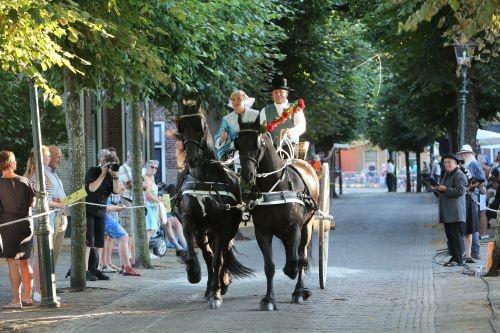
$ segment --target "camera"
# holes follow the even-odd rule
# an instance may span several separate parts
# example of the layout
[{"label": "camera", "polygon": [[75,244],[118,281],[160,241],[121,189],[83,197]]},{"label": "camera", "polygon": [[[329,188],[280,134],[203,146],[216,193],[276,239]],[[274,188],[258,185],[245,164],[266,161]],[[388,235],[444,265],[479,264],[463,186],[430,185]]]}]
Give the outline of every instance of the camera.
[{"label": "camera", "polygon": [[103,165],[101,166],[107,168],[112,171],[116,172],[118,171],[120,166],[119,164],[119,160],[116,156],[110,155],[105,159],[105,160]]},{"label": "camera", "polygon": [[108,168],[112,171],[116,172],[118,171],[120,166],[119,165],[118,163],[109,162],[105,164],[104,163],[103,167]]}]

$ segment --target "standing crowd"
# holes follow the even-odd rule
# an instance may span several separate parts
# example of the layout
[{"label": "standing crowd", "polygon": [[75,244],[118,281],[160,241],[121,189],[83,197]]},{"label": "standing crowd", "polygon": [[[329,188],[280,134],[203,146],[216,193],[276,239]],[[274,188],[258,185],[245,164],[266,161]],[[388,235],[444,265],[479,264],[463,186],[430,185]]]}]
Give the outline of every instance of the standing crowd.
[{"label": "standing crowd", "polygon": [[[107,273],[119,272],[125,276],[141,276],[135,269],[134,224],[131,211],[132,199],[132,176],[129,157],[121,167],[115,149],[102,149],[98,155],[98,166],[89,168],[85,176],[86,206],[86,281],[109,280]],[[35,191],[36,169],[32,150],[28,159],[25,173],[21,175],[16,173],[18,167],[15,155],[10,151],[0,151],[0,256],[5,258],[8,265],[12,296],[10,302],[2,306],[5,309],[21,308],[41,301],[40,276],[38,264],[38,253],[36,235],[34,231],[38,228],[39,218],[28,218],[37,214],[42,201],[38,199]],[[50,212],[48,219],[53,248],[54,267],[57,264],[62,248],[70,210],[64,203],[66,195],[58,170],[63,156],[60,148],[56,146],[42,146],[42,162],[45,174],[45,191]],[[166,209],[163,199],[158,196],[158,187],[154,179],[159,161],[148,160],[143,169],[142,187],[147,211],[147,231],[150,236],[162,229],[179,256],[183,255],[186,248],[182,225],[177,217]],[[111,255],[116,241],[120,263],[119,267],[112,263]],[[21,219],[15,223],[9,223]]]},{"label": "standing crowd", "polygon": [[[461,266],[465,263],[475,263],[480,257],[480,239],[489,237],[487,232],[488,220],[486,212],[487,202],[487,190],[494,181],[498,185],[498,168],[495,176],[490,167],[479,162],[471,146],[466,144],[455,154],[451,153],[443,156],[441,165],[437,156],[433,156],[432,164],[430,175],[438,185],[429,186],[439,199],[439,222],[444,224],[450,258],[444,265],[448,267]],[[438,175],[437,171],[443,171]]]}]

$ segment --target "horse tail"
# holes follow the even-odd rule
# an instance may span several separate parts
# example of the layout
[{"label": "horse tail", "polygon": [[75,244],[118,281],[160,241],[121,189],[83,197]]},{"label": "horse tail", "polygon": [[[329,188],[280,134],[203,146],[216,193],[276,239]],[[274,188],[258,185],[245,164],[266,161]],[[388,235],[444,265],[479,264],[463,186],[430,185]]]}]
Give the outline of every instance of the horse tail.
[{"label": "horse tail", "polygon": [[238,278],[242,278],[247,277],[254,276],[253,270],[241,264],[236,258],[234,254],[234,246],[230,246],[226,252],[224,259],[223,269],[227,271],[231,277]]}]

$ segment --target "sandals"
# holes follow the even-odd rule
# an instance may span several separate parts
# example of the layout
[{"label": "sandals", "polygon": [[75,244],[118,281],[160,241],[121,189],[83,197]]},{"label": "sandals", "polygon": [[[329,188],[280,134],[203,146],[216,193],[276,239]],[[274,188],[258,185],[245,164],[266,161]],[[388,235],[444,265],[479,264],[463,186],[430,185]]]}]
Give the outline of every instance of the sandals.
[{"label": "sandals", "polygon": [[141,276],[141,274],[137,272],[137,271],[132,268],[128,269],[128,267],[125,269],[124,270],[122,274],[124,276]]},{"label": "sandals", "polygon": [[32,299],[25,299],[24,301],[23,299],[21,303],[23,307],[33,306],[33,302]]},{"label": "sandals", "polygon": [[2,309],[22,309],[22,303],[9,303],[4,305],[3,304]]}]

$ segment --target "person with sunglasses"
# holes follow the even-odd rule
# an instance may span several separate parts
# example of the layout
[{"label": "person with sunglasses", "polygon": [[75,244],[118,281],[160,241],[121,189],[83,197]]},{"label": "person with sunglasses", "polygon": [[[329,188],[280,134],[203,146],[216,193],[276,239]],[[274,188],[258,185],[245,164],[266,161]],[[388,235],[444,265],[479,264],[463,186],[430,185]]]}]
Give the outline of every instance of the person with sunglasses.
[{"label": "person with sunglasses", "polygon": [[[148,241],[154,233],[159,229],[158,216],[158,205],[163,202],[158,196],[158,187],[156,183],[154,178],[158,168],[159,162],[156,160],[147,160],[145,167],[145,172],[143,178],[144,198],[147,212],[146,217],[146,221],[147,237]],[[156,256],[154,254],[150,253],[150,258],[155,260]]]}]

